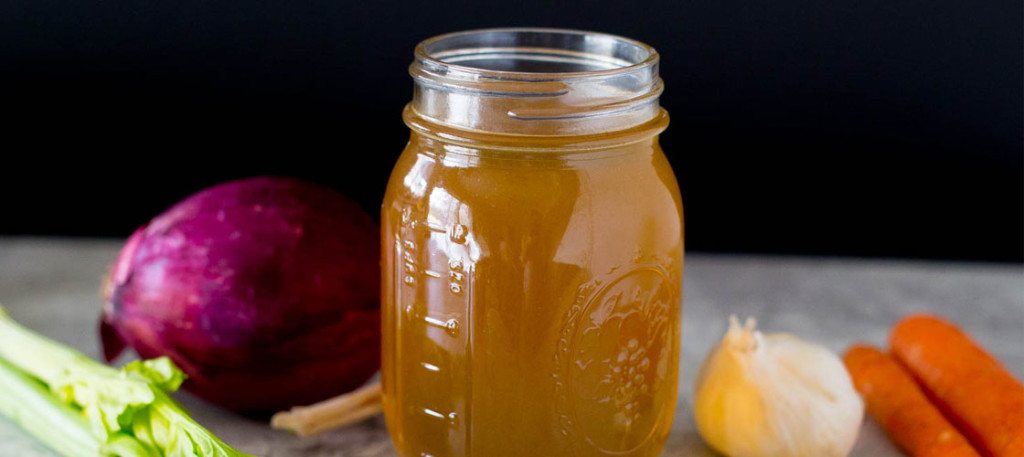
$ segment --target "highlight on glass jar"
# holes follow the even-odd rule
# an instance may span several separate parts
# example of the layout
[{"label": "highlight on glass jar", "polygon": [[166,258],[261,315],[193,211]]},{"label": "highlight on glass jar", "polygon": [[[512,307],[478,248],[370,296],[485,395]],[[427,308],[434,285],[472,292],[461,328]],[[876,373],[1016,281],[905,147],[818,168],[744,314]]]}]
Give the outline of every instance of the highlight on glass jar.
[{"label": "highlight on glass jar", "polygon": [[677,182],[657,140],[669,121],[658,100],[663,88],[655,49],[638,41],[600,33],[546,29],[495,29],[454,33],[431,38],[417,45],[410,69],[415,91],[403,114],[412,134],[392,173],[382,208],[382,394],[387,427],[402,457],[520,457],[530,455],[647,457],[659,455],[669,431],[676,404],[683,260],[682,211]]}]

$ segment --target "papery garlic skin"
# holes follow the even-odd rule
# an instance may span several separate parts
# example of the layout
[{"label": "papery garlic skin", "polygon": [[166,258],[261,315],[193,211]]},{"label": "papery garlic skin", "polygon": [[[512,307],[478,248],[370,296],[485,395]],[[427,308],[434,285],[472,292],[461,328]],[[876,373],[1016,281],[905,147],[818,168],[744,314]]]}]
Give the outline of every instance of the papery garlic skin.
[{"label": "papery garlic skin", "polygon": [[720,344],[706,359],[698,377],[695,393],[695,416],[698,429],[705,441],[719,452],[731,457],[840,457],[848,455],[856,440],[863,416],[864,406],[840,358],[824,347],[804,341],[790,334],[763,334],[756,330],[756,322],[750,318],[742,328],[732,315],[729,328]]}]

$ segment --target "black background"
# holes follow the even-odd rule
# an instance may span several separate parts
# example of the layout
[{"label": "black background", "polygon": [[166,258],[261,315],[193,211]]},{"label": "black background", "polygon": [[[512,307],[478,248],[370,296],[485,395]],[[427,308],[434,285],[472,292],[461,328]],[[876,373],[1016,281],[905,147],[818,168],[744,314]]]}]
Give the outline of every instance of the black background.
[{"label": "black background", "polygon": [[552,26],[600,30],[641,39],[660,49],[667,89],[662,102],[673,118],[662,142],[678,174],[684,195],[689,250],[1020,261],[1024,255],[1024,166],[1022,145],[1022,1],[793,0],[526,2],[247,1],[19,0],[0,3],[0,94],[3,142],[0,146],[0,234],[122,236],[186,194],[222,180],[256,174],[295,175],[328,184],[356,198],[375,214],[390,167],[408,137],[399,112],[412,93],[407,68],[414,45],[421,39],[447,31],[494,26]]}]

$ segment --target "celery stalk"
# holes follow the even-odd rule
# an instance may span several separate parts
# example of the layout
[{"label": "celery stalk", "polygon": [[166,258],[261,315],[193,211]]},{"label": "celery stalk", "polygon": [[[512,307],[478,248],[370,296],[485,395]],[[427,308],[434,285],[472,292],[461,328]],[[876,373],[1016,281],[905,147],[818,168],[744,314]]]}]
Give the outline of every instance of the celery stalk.
[{"label": "celery stalk", "polygon": [[[229,457],[246,456],[225,443],[190,418],[183,408],[169,396],[184,381],[185,375],[166,357],[130,363],[120,370],[101,364],[74,350],[34,333],[11,319],[0,306],[0,358],[43,385],[50,396],[79,414],[91,436],[99,443],[99,455],[131,457],[166,456]],[[20,417],[40,411],[18,409],[12,414]],[[50,433],[64,433],[62,429]],[[71,457],[79,454],[64,453]]]},{"label": "celery stalk", "polygon": [[48,388],[37,380],[25,374],[0,358],[0,413],[10,419],[52,449],[65,456],[72,457],[94,457],[99,455],[100,443],[90,432],[88,424],[79,411],[63,403],[49,393]]}]

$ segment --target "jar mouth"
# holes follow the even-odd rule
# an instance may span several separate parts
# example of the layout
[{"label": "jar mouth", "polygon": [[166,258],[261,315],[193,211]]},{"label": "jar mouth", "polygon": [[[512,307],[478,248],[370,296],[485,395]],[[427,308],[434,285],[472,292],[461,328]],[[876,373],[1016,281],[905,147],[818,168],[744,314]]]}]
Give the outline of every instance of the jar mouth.
[{"label": "jar mouth", "polygon": [[649,121],[659,115],[658,99],[664,87],[658,72],[660,56],[652,47],[635,40],[603,33],[561,29],[529,28],[503,28],[456,32],[427,39],[417,46],[410,73],[414,80],[413,111],[433,123],[466,130],[529,135],[584,135],[623,130]]},{"label": "jar mouth", "polygon": [[415,51],[416,60],[428,73],[432,69],[444,69],[443,73],[450,77],[475,79],[482,78],[511,81],[536,81],[602,77],[644,71],[658,65],[659,55],[653,47],[632,39],[604,33],[565,29],[539,28],[501,28],[464,31],[440,35],[420,42]]}]

